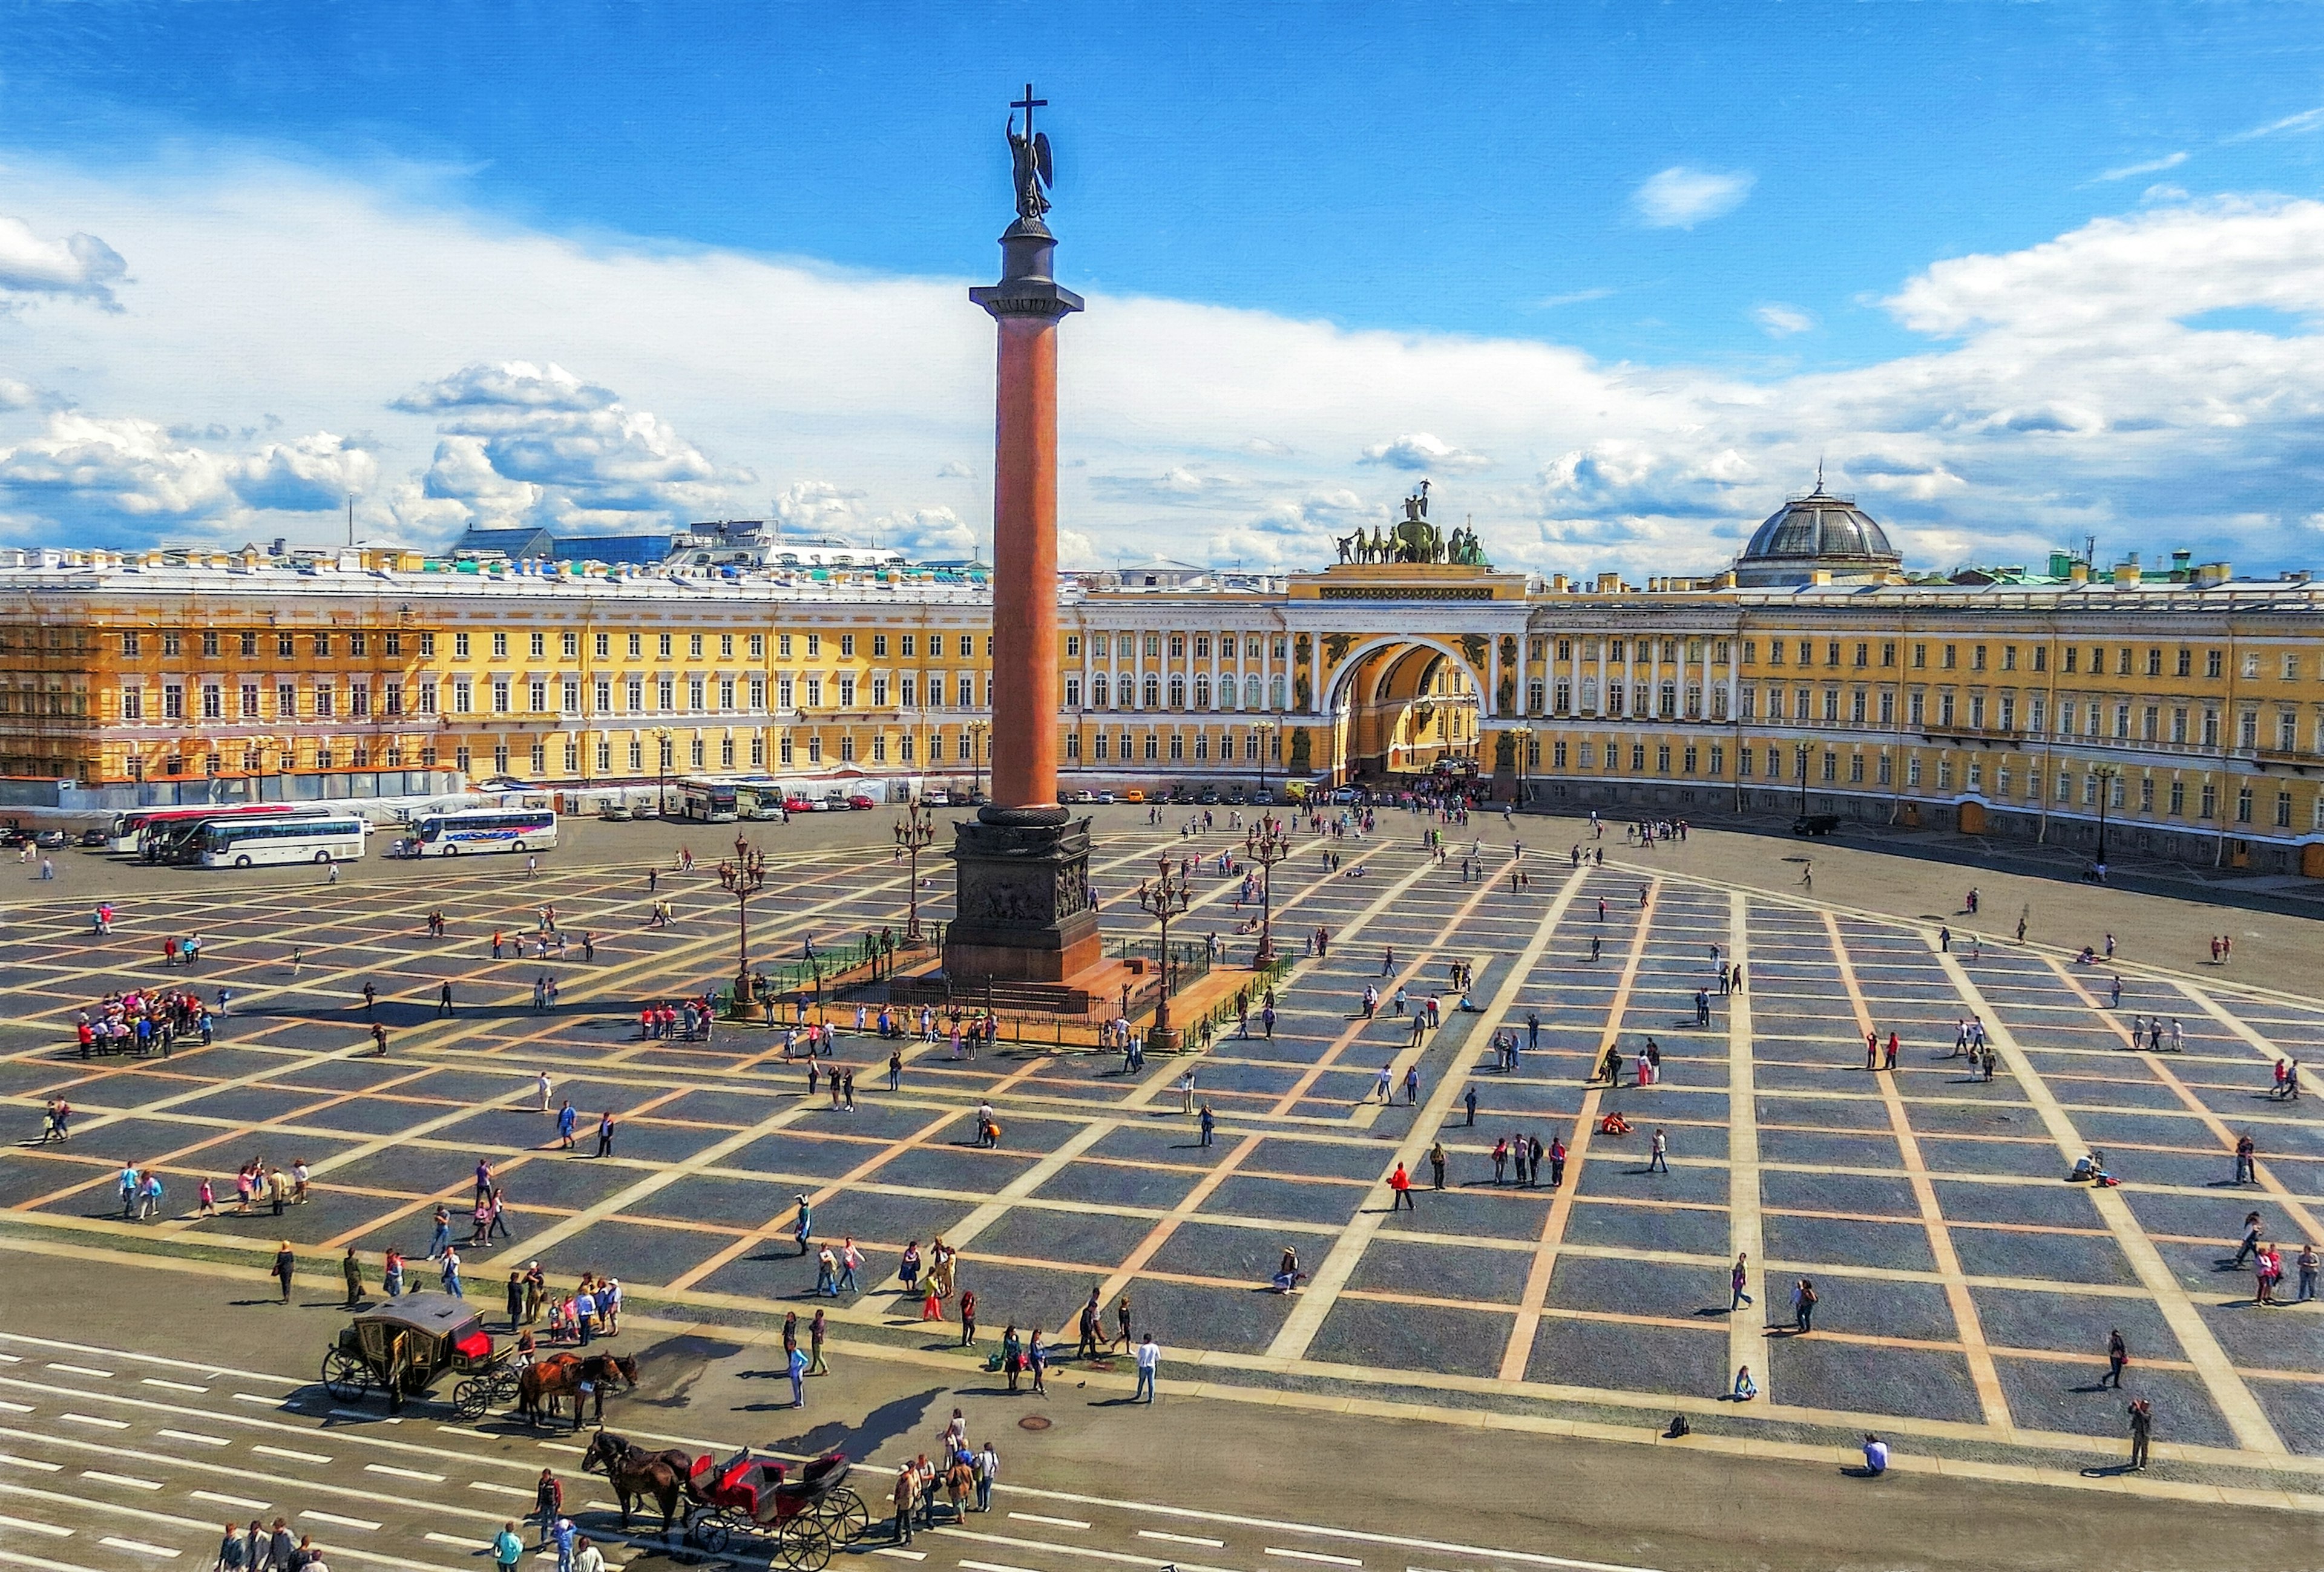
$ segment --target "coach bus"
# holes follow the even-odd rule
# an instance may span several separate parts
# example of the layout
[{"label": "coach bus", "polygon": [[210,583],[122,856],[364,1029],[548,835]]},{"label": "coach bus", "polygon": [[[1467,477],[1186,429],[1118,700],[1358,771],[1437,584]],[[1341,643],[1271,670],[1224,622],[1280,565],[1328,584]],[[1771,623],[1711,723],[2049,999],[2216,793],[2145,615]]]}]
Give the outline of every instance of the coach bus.
[{"label": "coach bus", "polygon": [[199,821],[230,816],[278,814],[292,811],[293,804],[280,803],[138,809],[115,814],[110,827],[109,851],[125,854],[140,853],[148,832],[158,834],[172,825],[180,828]]},{"label": "coach bus", "polygon": [[678,782],[680,815],[685,818],[714,823],[734,823],[738,816],[738,788],[734,782],[690,777]]},{"label": "coach bus", "polygon": [[327,863],[355,860],[363,856],[370,826],[361,815],[350,814],[329,814],[318,815],[239,816],[208,823],[201,830],[198,860],[201,866],[242,868],[297,862]]},{"label": "coach bus", "polygon": [[527,852],[554,848],[558,836],[556,813],[547,808],[483,808],[421,814],[413,819],[411,834],[402,842],[404,855],[420,857],[466,855],[498,852]]}]

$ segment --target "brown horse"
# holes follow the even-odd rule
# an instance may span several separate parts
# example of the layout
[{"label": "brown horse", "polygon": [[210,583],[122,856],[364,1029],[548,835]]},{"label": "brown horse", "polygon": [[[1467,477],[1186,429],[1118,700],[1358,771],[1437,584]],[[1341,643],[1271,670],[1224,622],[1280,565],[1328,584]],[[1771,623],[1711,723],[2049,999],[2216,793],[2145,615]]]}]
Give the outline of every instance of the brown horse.
[{"label": "brown horse", "polygon": [[545,1410],[553,1420],[559,1400],[569,1395],[573,1400],[573,1430],[576,1432],[583,1423],[582,1401],[584,1385],[595,1398],[595,1418],[602,1428],[604,1398],[610,1383],[617,1378],[632,1390],[639,1384],[639,1365],[633,1357],[604,1355],[580,1356],[558,1353],[541,1359],[520,1374],[518,1408],[529,1425],[539,1426]]},{"label": "brown horse", "polygon": [[689,1478],[692,1459],[676,1448],[650,1454],[613,1432],[599,1430],[587,1449],[582,1466],[585,1471],[602,1471],[609,1480],[620,1503],[622,1529],[629,1530],[633,1505],[650,1496],[660,1508],[664,1538],[669,1537],[680,1497],[696,1498]]}]

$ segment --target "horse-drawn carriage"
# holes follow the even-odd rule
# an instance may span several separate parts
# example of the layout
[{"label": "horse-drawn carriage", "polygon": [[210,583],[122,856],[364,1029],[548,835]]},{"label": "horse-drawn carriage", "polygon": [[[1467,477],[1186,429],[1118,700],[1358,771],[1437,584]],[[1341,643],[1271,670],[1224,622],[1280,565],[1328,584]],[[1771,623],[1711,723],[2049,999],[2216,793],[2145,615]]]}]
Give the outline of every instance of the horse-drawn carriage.
[{"label": "horse-drawn carriage", "polygon": [[757,1535],[770,1541],[770,1560],[795,1572],[822,1572],[835,1547],[851,1544],[869,1528],[869,1511],[860,1495],[845,1485],[852,1467],[845,1455],[835,1451],[804,1464],[793,1479],[786,1464],[758,1457],[748,1451],[723,1464],[706,1454],[696,1459],[689,1473],[688,1492],[699,1502],[684,1521],[687,1543],[712,1555],[722,1554],[737,1533]]},{"label": "horse-drawn carriage", "polygon": [[407,1398],[422,1396],[448,1373],[461,1377],[453,1390],[453,1405],[460,1417],[472,1421],[483,1418],[494,1402],[516,1399],[519,1374],[484,1328],[482,1317],[461,1298],[422,1292],[391,1300],[354,1318],[322,1359],[321,1378],[332,1400],[346,1404],[359,1402],[376,1387],[386,1392],[392,1412]]}]

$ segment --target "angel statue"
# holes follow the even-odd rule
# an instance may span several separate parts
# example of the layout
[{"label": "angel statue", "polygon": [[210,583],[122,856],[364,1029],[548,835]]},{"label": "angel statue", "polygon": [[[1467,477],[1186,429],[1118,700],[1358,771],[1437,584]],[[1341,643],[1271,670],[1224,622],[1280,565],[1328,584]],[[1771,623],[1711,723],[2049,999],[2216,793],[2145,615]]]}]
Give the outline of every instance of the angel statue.
[{"label": "angel statue", "polygon": [[[1008,137],[1012,155],[1013,180],[1019,219],[1037,223],[1051,206],[1043,190],[1054,186],[1051,148],[1046,134],[1034,129],[1032,110],[1047,103],[1034,98],[1028,83],[1025,98],[1012,105],[1008,124]],[[1024,134],[1019,133],[1014,109],[1024,108],[1026,116]]]}]

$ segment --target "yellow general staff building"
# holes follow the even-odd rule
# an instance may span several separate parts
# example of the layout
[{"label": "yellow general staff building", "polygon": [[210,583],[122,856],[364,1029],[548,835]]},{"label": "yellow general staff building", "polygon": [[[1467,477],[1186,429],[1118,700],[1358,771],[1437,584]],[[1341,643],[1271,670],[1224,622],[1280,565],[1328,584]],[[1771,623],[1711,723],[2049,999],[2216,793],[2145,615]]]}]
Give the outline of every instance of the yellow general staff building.
[{"label": "yellow general staff building", "polygon": [[[2324,597],[2302,573],[2255,581],[2180,554],[2103,566],[2059,552],[2044,565],[1914,573],[1862,508],[1819,489],[1786,502],[1712,578],[1540,577],[1478,565],[1358,559],[1289,575],[1227,573],[1163,560],[1060,579],[1061,755],[1069,792],[1204,786],[1249,793],[1448,778],[1536,806],[1631,817],[1809,813],[2095,849],[2102,819],[2114,847],[2144,856],[2324,878]],[[466,785],[555,792],[578,812],[596,791],[706,773],[907,791],[981,777],[991,680],[987,569],[835,549],[720,558],[676,536],[648,562],[593,559],[589,537],[488,550],[15,551],[0,558],[0,790],[22,804],[96,808],[187,802],[415,795]]]}]

